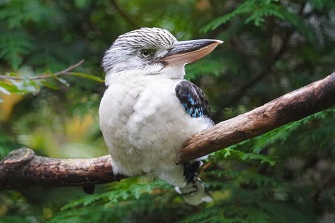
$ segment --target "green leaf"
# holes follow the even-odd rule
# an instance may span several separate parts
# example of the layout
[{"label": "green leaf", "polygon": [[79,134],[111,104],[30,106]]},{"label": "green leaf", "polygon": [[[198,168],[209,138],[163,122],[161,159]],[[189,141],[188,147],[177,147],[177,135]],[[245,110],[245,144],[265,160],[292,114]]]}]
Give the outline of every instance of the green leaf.
[{"label": "green leaf", "polygon": [[0,92],[1,92],[7,95],[10,95],[10,91],[8,91],[5,87],[1,86],[1,81],[0,83]]},{"label": "green leaf", "polygon": [[54,77],[54,78],[61,83],[67,87],[71,86],[70,85],[64,78],[57,76]]},{"label": "green leaf", "polygon": [[213,156],[214,161],[215,160],[219,159],[235,159],[243,161],[258,161],[261,163],[267,163],[271,165],[271,166],[275,165],[276,162],[272,156],[260,154],[253,152],[249,153],[239,150],[235,149],[236,147],[237,146],[232,146],[216,152],[215,153]]},{"label": "green leaf", "polygon": [[73,76],[83,77],[84,78],[92,80],[99,82],[103,82],[105,81],[100,78],[96,76],[89,74],[82,73],[76,72],[71,72],[70,74]]},{"label": "green leaf", "polygon": [[3,81],[0,82],[0,88],[1,86],[3,90],[11,93],[20,94],[31,93],[36,94],[38,93],[40,89],[40,85],[38,81],[31,81],[26,79],[22,80],[15,80],[9,79],[7,80],[11,83],[9,84]]},{"label": "green leaf", "polygon": [[55,85],[56,84],[49,82],[51,81],[47,82],[49,81],[41,81],[40,83],[45,86],[51,89],[55,90],[59,90],[61,88],[59,86]]}]

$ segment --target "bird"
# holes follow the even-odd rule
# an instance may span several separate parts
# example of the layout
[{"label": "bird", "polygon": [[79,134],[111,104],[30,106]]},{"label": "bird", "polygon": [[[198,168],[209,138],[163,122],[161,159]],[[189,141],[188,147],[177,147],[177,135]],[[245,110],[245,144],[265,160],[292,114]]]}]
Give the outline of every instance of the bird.
[{"label": "bird", "polygon": [[183,41],[178,41],[170,32],[165,29],[153,27],[154,28],[141,28],[120,35],[105,53],[102,60],[102,66],[106,75],[105,80],[106,89],[102,97],[99,108],[99,125],[111,157],[113,175],[122,174],[130,177],[149,173],[154,175],[174,186],[176,191],[183,196],[186,202],[191,205],[198,205],[204,202],[211,202],[212,199],[205,185],[197,175],[197,170],[202,164],[201,158],[179,164],[180,158],[180,152],[183,144],[195,134],[213,125],[210,115],[210,110],[207,98],[199,87],[185,79],[185,64],[194,62],[207,55],[218,45],[224,41],[212,39],[203,39]]}]

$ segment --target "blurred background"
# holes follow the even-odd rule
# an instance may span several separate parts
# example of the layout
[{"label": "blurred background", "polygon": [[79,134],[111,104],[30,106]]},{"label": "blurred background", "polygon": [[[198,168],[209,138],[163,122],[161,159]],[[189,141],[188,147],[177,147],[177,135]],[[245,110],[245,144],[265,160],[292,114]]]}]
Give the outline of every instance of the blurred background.
[{"label": "blurred background", "polygon": [[[288,92],[325,77],[333,72],[335,67],[335,2],[326,0],[249,0],[245,1],[225,0],[173,0],[167,1],[135,0],[58,0],[0,0],[0,158],[5,157],[12,150],[24,147],[32,148],[39,155],[60,158],[90,158],[108,154],[98,125],[98,107],[105,88],[103,71],[100,64],[105,51],[120,34],[142,27],[159,27],[167,29],[180,40],[211,38],[223,40],[223,44],[202,60],[186,66],[186,78],[201,87],[209,99],[213,119],[216,123],[228,119],[257,107]],[[189,206],[165,182],[138,177],[127,179],[120,182],[98,186],[94,195],[87,195],[79,188],[38,188],[0,192],[0,222],[206,222],[269,222],[273,223],[302,222],[335,223],[335,134],[335,109],[332,108],[282,127],[255,138],[212,154],[200,172],[201,176],[212,192],[214,202],[195,207]],[[69,75],[54,75],[82,60],[86,60]]]}]

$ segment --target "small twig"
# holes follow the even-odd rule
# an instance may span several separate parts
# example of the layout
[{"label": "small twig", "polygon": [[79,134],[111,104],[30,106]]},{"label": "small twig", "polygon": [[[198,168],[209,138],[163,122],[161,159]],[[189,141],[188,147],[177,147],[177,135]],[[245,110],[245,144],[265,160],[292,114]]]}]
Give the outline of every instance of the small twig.
[{"label": "small twig", "polygon": [[85,60],[82,60],[76,64],[70,66],[62,71],[57,72],[52,74],[47,73],[43,73],[37,76],[32,77],[28,78],[26,78],[15,76],[0,75],[0,79],[20,80],[35,80],[46,79],[52,77],[63,75],[68,75],[72,73],[70,71],[80,66],[84,61]]},{"label": "small twig", "polygon": [[211,165],[212,167],[212,162],[209,162],[207,163],[203,166],[201,168],[198,175],[199,175],[200,179],[202,175]]}]

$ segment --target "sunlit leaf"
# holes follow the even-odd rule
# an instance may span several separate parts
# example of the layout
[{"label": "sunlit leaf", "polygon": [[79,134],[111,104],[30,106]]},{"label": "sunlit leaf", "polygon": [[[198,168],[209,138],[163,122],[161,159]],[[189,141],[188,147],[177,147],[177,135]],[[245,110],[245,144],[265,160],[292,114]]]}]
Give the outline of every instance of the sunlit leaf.
[{"label": "sunlit leaf", "polygon": [[0,92],[5,93],[3,94],[9,95],[10,93],[10,91],[9,91],[3,87],[1,87],[1,82],[0,85]]},{"label": "sunlit leaf", "polygon": [[100,78],[96,76],[89,74],[75,72],[71,72],[71,75],[80,77],[92,80],[99,82],[103,82],[105,81]]},{"label": "sunlit leaf", "polygon": [[71,85],[63,78],[58,76],[56,77],[55,78],[55,79],[64,85],[68,87]]}]

